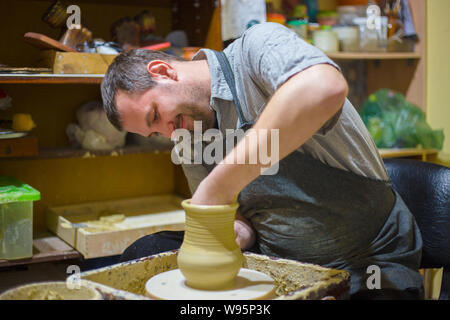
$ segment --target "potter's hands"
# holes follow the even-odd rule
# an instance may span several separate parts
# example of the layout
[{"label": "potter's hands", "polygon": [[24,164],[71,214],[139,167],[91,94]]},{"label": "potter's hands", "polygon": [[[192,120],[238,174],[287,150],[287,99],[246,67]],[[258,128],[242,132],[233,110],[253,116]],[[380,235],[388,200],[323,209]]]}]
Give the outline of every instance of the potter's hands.
[{"label": "potter's hands", "polygon": [[221,185],[217,183],[215,179],[212,179],[208,176],[200,183],[196,190],[191,199],[191,204],[202,205],[226,205],[235,202],[236,196],[233,192],[228,189],[221,188]]},{"label": "potter's hands", "polygon": [[236,242],[239,247],[244,250],[250,249],[254,244],[256,239],[254,230],[251,226],[249,221],[244,218],[237,211],[236,215],[236,219],[234,223],[234,227],[235,237]]},{"label": "potter's hands", "polygon": [[[200,183],[191,199],[191,204],[204,205],[226,205],[235,202],[237,197],[236,191],[233,191],[228,188],[224,189],[219,186],[214,179],[207,177]],[[248,249],[252,247],[255,242],[255,233],[251,226],[250,222],[247,220],[237,212],[234,224],[235,239],[238,246],[242,249]]]}]

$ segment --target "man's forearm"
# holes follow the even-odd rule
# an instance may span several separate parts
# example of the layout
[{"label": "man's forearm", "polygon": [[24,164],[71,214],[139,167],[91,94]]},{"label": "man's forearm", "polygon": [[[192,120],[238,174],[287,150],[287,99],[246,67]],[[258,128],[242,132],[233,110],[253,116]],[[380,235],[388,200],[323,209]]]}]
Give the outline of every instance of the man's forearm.
[{"label": "man's forearm", "polygon": [[[262,145],[267,145],[267,150],[271,150],[271,129],[277,129],[279,136],[278,151],[279,161],[285,157],[304,143],[316,132],[343,106],[347,92],[347,86],[343,77],[334,67],[327,65],[316,65],[295,75],[280,87],[266,106],[260,117],[253,127],[256,132],[261,129],[267,129],[267,135],[258,135],[258,144],[247,143],[243,138],[236,146],[215,168],[202,183],[206,184],[209,188],[220,191],[223,202],[231,200],[249,183],[259,176],[264,165],[259,161],[255,164],[249,164],[248,159],[258,159],[258,148]],[[240,164],[235,160],[241,156],[241,160],[245,160],[245,164]]]}]

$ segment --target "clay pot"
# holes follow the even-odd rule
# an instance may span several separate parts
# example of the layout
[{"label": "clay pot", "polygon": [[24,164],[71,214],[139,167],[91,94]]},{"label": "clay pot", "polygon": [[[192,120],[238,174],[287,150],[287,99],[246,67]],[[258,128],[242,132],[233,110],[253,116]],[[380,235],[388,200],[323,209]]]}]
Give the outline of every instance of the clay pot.
[{"label": "clay pot", "polygon": [[210,206],[190,204],[190,200],[183,200],[182,205],[186,213],[186,222],[184,240],[177,257],[178,267],[186,279],[186,284],[192,288],[204,290],[219,290],[233,287],[236,276],[240,269],[243,263],[243,255],[235,240],[234,226],[235,214],[238,207],[237,203],[226,205],[216,205]]}]

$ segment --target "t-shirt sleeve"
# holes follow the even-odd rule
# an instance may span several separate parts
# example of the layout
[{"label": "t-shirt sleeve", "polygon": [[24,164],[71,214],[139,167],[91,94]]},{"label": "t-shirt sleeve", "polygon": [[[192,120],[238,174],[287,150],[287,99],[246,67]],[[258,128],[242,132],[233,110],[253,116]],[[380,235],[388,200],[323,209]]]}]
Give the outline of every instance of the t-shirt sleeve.
[{"label": "t-shirt sleeve", "polygon": [[295,32],[277,23],[262,23],[254,26],[244,33],[242,41],[242,50],[243,56],[249,66],[252,79],[264,87],[269,94],[273,94],[281,85],[294,75],[314,65],[321,64],[329,64],[340,70],[337,64],[332,61],[324,52],[301,39]]},{"label": "t-shirt sleeve", "polygon": [[[324,52],[303,40],[293,31],[277,23],[262,23],[254,26],[245,32],[242,39],[242,48],[243,58],[248,65],[251,79],[269,96],[273,95],[278,88],[294,75],[312,66],[319,64],[328,64],[341,71],[338,65],[329,58]],[[334,116],[328,120],[318,133],[325,134],[336,122],[341,113],[339,112]]]}]

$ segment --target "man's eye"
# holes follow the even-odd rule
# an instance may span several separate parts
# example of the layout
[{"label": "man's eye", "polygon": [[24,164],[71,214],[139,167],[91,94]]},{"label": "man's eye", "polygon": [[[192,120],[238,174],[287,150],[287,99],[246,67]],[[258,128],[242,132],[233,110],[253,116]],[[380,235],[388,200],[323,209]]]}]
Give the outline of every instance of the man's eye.
[{"label": "man's eye", "polygon": [[148,136],[148,138],[153,137],[161,136],[160,135],[160,133],[156,132],[154,132]]}]

